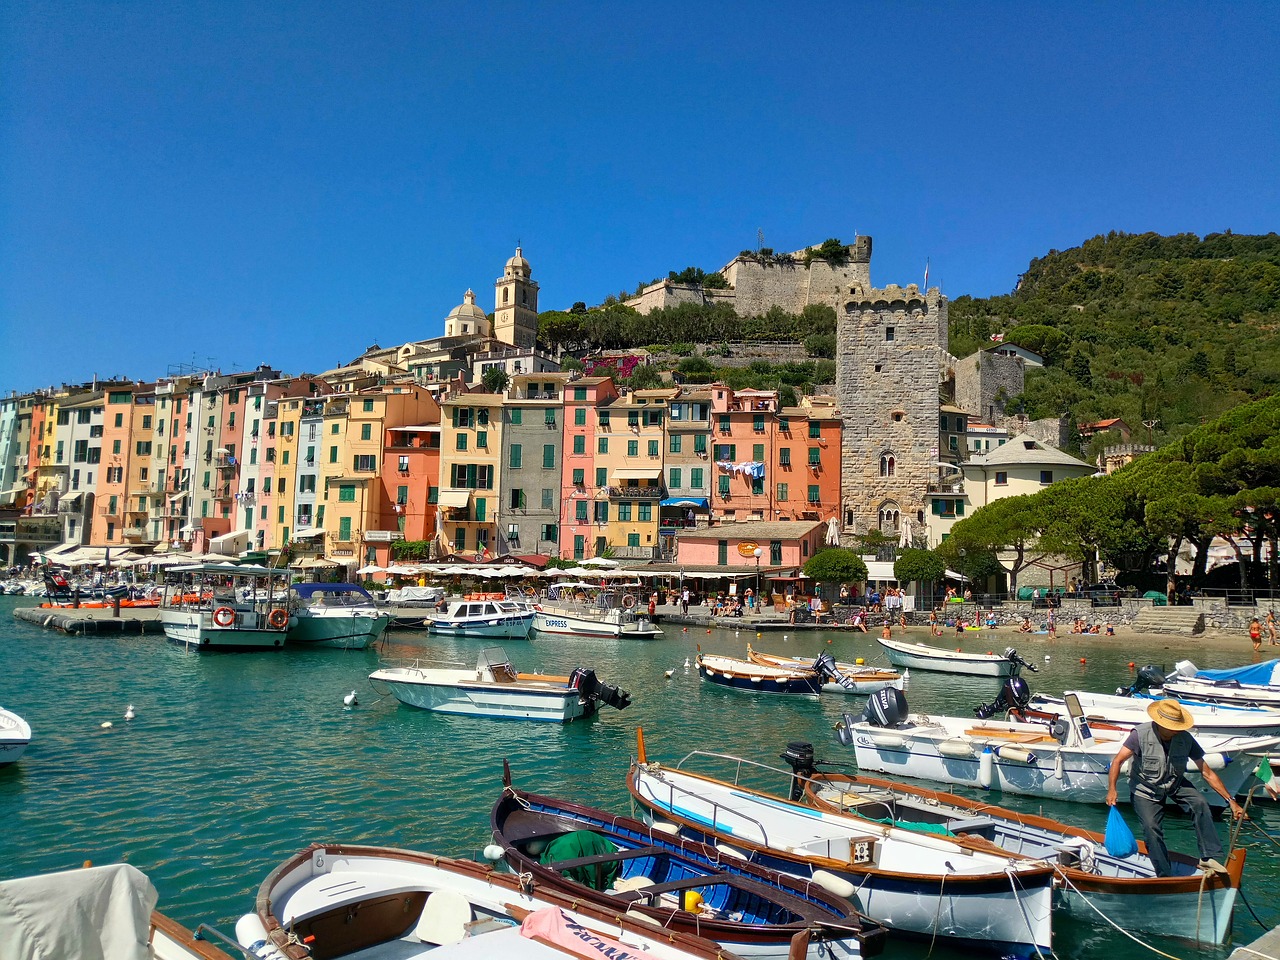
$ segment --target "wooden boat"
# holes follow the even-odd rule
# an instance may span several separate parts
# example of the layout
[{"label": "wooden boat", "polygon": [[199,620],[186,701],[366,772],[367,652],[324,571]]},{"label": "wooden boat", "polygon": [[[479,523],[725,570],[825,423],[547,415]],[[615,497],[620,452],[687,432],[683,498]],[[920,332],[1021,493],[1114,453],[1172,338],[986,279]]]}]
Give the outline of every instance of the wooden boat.
[{"label": "wooden boat", "polygon": [[343,649],[363,649],[379,640],[393,619],[390,615],[379,611],[372,596],[356,583],[297,583],[289,587],[290,614],[287,642]]},{"label": "wooden boat", "polygon": [[630,696],[625,691],[598,681],[591,670],[579,667],[569,676],[518,673],[501,647],[482,650],[474,670],[423,664],[419,660],[409,665],[383,667],[370,675],[370,681],[385,683],[400,702],[414,707],[446,713],[499,718],[565,722],[594,714],[601,702],[622,710],[631,704]]},{"label": "wooden boat", "polygon": [[[637,757],[628,774],[628,790],[649,816],[673,822],[685,836],[716,845],[726,856],[739,855],[754,864],[811,879],[852,900],[859,911],[885,924],[892,932],[944,942],[949,946],[1005,956],[1028,957],[1050,952],[1053,867],[1047,863],[1027,861],[997,849],[975,850],[948,839],[803,806],[791,792],[791,773],[736,757],[695,750],[673,767],[647,762],[641,735]],[[694,761],[727,764],[733,778],[721,779],[684,769]],[[756,780],[769,774],[781,782],[783,793],[772,793],[744,786],[743,776]]]},{"label": "wooden boat", "polygon": [[[1080,707],[1067,697],[1071,721],[1045,725],[985,719],[1006,706],[1004,692],[995,704],[979,709],[979,718],[909,715],[905,696],[899,691],[887,690],[873,696],[860,718],[846,713],[837,725],[837,740],[853,749],[858,770],[924,779],[1053,799],[1092,803],[1105,803],[1110,765],[1129,730],[1092,728]],[[1197,736],[1209,764],[1232,794],[1243,789],[1255,766],[1247,757],[1268,753],[1280,745],[1280,737],[1205,736]],[[1188,779],[1201,787],[1198,768],[1188,763]],[[1214,790],[1206,790],[1209,803],[1225,804]],[[1128,791],[1120,790],[1121,801],[1128,801]]]},{"label": "wooden boat", "polygon": [[884,648],[891,663],[897,667],[980,676],[1001,677],[1015,675],[1024,667],[1034,672],[1038,668],[1019,656],[1014,648],[1007,648],[1003,654],[970,652],[942,648],[928,644],[881,638],[876,641]]},{"label": "wooden boat", "polygon": [[[862,665],[836,661],[835,666],[838,671],[849,683],[843,683],[829,679],[821,687],[821,692],[838,693],[871,694],[886,687],[902,688],[906,676],[896,671]],[[758,652],[748,642],[747,651],[748,660],[758,664],[800,670],[814,669],[815,660]]]},{"label": "wooden boat", "polygon": [[1163,695],[1184,699],[1254,708],[1261,707],[1280,708],[1280,660],[1274,659],[1256,664],[1225,670],[1199,670],[1189,661],[1180,661],[1174,673],[1164,679]]},{"label": "wooden boat", "polygon": [[6,957],[139,957],[148,960],[232,960],[228,954],[155,909],[158,894],[148,878],[132,866],[124,863],[0,881],[0,901],[6,905],[0,913],[0,954]]},{"label": "wooden boat", "polygon": [[558,890],[579,900],[652,918],[656,924],[713,939],[742,956],[798,960],[791,947],[796,934],[807,933],[809,958],[873,956],[881,951],[886,932],[879,924],[861,919],[850,903],[815,884],[723,857],[715,848],[679,837],[639,821],[520,790],[511,785],[509,768],[504,762],[504,790],[491,812],[492,837],[515,873],[531,875],[536,886]]},{"label": "wooden boat", "polygon": [[32,737],[30,725],[21,717],[12,711],[0,707],[0,768],[18,761],[28,746]]},{"label": "wooden boat", "polygon": [[814,771],[811,745],[795,743],[787,748],[808,747],[808,764],[793,762],[793,769],[804,785],[806,801],[818,808],[916,829],[940,830],[977,849],[988,849],[993,845],[1018,856],[1055,863],[1055,909],[1063,909],[1078,918],[1097,923],[1099,913],[1130,932],[1145,932],[1215,944],[1224,942],[1231,930],[1232,914],[1245,862],[1245,851],[1237,847],[1226,860],[1227,876],[1198,869],[1196,857],[1170,852],[1174,876],[1158,878],[1141,842],[1137,855],[1119,859],[1106,853],[1104,835],[1032,814],[1024,814],[961,796],[861,775]]},{"label": "wooden boat", "polygon": [[[276,568],[216,563],[199,564],[171,567],[167,573],[178,579],[169,584],[160,617],[166,637],[190,650],[219,651],[278,649],[284,645],[290,616],[286,607],[286,590],[290,572]],[[258,590],[257,582],[265,583],[265,589]]]},{"label": "wooden boat", "polygon": [[734,955],[708,940],[649,925],[617,909],[606,911],[543,887],[528,889],[517,875],[497,872],[478,863],[389,848],[314,844],[272,870],[259,888],[254,911],[236,922],[236,938],[243,949],[262,960],[341,960],[348,957],[381,957],[399,960],[491,960],[582,960],[589,955],[642,960],[737,960]]},{"label": "wooden boat", "polygon": [[739,691],[779,695],[818,697],[824,680],[813,669],[797,669],[764,665],[726,656],[703,654],[699,652],[696,658],[697,671],[702,679],[720,686]]},{"label": "wooden boat", "polygon": [[487,597],[482,599],[457,599],[449,601],[444,612],[424,615],[429,632],[455,638],[522,640],[527,639],[535,613],[531,605],[521,602]]}]

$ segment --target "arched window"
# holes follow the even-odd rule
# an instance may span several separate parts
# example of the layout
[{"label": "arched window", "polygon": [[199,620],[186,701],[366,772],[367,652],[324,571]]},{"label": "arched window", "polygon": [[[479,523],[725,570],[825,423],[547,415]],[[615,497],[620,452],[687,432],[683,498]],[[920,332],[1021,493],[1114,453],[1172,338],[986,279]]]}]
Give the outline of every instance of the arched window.
[{"label": "arched window", "polygon": [[505,304],[509,302],[509,296],[510,292],[509,288],[504,288],[503,293],[503,303]]},{"label": "arched window", "polygon": [[900,523],[900,513],[898,504],[892,501],[886,501],[880,507],[878,513],[878,527],[883,532],[898,532]]},{"label": "arched window", "polygon": [[885,477],[891,477],[895,475],[896,463],[894,456],[890,454],[884,454],[880,459],[880,476]]}]

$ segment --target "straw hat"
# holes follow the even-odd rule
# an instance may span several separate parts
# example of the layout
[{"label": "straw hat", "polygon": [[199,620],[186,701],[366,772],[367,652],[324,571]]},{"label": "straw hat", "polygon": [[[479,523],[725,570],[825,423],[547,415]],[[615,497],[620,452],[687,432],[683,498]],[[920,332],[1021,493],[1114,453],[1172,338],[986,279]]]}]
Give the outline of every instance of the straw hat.
[{"label": "straw hat", "polygon": [[1147,712],[1153,722],[1166,729],[1177,731],[1189,730],[1195,724],[1191,713],[1175,699],[1164,699],[1158,701],[1154,701],[1147,706]]}]

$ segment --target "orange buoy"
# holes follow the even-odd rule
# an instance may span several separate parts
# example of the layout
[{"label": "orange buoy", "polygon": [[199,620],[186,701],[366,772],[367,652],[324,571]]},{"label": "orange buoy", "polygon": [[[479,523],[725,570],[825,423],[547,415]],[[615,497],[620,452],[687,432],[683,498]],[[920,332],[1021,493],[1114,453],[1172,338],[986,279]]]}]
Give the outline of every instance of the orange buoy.
[{"label": "orange buoy", "polygon": [[1129,669],[1134,669],[1135,667],[1135,662],[1131,661],[1128,665]]},{"label": "orange buoy", "polygon": [[708,635],[712,633],[712,631],[709,627],[707,630]]},{"label": "orange buoy", "polygon": [[1079,662],[1082,664],[1086,664],[1086,658],[1082,657]]},{"label": "orange buoy", "polygon": [[956,648],[956,652],[961,652],[961,648]]}]

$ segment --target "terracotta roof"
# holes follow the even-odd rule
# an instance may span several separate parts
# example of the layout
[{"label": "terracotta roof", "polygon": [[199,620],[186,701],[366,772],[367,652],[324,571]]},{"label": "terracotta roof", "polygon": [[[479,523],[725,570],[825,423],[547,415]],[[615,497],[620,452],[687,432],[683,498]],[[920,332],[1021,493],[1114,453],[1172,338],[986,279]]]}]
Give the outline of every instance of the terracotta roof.
[{"label": "terracotta roof", "polygon": [[825,525],[824,521],[745,521],[721,524],[716,526],[683,530],[677,530],[675,536],[679,539],[708,540],[747,540],[764,541],[778,539],[798,539]]}]

